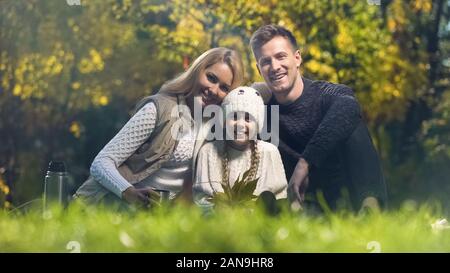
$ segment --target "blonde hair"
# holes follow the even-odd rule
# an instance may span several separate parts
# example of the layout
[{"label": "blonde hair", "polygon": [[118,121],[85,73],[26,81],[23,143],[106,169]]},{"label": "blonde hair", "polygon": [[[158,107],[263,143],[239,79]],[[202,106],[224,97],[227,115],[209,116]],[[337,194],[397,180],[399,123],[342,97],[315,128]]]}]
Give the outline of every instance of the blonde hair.
[{"label": "blonde hair", "polygon": [[[246,182],[258,178],[256,177],[260,163],[260,154],[258,148],[257,141],[255,140],[251,140],[250,142],[251,154],[251,163],[247,180]],[[222,159],[222,185],[228,185],[230,184],[229,177],[230,170],[229,169],[228,146],[228,145],[225,141]]]},{"label": "blonde hair", "polygon": [[[242,84],[244,77],[243,63],[238,53],[234,50],[222,47],[216,47],[208,50],[199,56],[190,66],[187,70],[173,79],[168,81],[163,84],[158,93],[163,93],[173,95],[183,95],[186,97],[192,95],[197,84],[200,76],[207,68],[217,63],[224,63],[228,65],[233,74],[233,80],[230,91]],[[151,96],[147,96],[138,102],[135,108],[135,113],[146,104],[150,100]]]},{"label": "blonde hair", "polygon": [[233,80],[231,90],[240,85],[243,80],[243,66],[241,58],[236,51],[222,47],[213,48],[205,52],[198,57],[187,70],[175,78],[164,83],[159,92],[171,94],[183,94],[186,96],[190,96],[194,91],[194,89],[202,72],[209,67],[217,63],[224,63],[228,65],[233,74]]}]

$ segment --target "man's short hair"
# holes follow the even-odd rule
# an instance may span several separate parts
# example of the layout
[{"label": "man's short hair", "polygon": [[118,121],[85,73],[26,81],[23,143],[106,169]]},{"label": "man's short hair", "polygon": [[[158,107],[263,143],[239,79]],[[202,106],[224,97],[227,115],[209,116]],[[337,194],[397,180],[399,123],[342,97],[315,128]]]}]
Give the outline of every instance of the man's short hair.
[{"label": "man's short hair", "polygon": [[261,27],[254,32],[250,40],[250,45],[254,54],[265,44],[274,38],[278,36],[284,37],[289,41],[293,48],[293,50],[297,50],[298,48],[297,42],[295,38],[291,32],[285,28],[281,26],[271,24],[267,25]]}]

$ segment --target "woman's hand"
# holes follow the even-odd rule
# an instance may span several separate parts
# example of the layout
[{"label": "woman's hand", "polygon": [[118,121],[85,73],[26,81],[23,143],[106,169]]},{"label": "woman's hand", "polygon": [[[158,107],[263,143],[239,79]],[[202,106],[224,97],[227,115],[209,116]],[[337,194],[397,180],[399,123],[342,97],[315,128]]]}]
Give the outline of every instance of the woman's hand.
[{"label": "woman's hand", "polygon": [[122,193],[122,199],[126,200],[128,203],[136,205],[140,207],[150,207],[155,205],[159,205],[160,197],[159,193],[158,193],[151,188],[147,187],[138,189],[133,186],[128,188]]}]

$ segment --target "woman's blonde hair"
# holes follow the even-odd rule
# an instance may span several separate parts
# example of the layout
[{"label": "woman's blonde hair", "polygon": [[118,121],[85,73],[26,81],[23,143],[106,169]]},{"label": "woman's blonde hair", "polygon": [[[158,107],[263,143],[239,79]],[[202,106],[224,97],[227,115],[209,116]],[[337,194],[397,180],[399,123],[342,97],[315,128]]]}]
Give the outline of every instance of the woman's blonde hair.
[{"label": "woman's blonde hair", "polygon": [[[173,79],[168,81],[160,88],[159,92],[174,95],[183,95],[186,97],[190,96],[194,91],[198,82],[201,73],[209,67],[217,63],[224,63],[228,65],[233,74],[233,80],[230,91],[231,90],[241,85],[244,77],[244,74],[242,61],[238,53],[234,50],[222,47],[218,47],[206,51],[197,58],[186,71],[182,73]],[[147,96],[138,102],[134,110],[135,113],[147,103],[151,98],[151,96]]]},{"label": "woman's blonde hair", "polygon": [[209,67],[217,63],[224,63],[228,65],[233,74],[233,80],[231,90],[240,85],[243,80],[243,66],[242,61],[238,53],[234,50],[222,47],[213,48],[205,52],[198,57],[187,70],[175,78],[166,82],[161,88],[159,92],[171,94],[184,94],[185,96],[189,96],[193,93],[201,73]]}]

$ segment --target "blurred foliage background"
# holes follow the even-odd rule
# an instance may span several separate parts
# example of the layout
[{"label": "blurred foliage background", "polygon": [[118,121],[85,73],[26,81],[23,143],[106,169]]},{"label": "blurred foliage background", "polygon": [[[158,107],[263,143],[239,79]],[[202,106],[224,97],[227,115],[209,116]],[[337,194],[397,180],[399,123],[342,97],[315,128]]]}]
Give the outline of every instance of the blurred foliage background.
[{"label": "blurred foliage background", "polygon": [[408,198],[422,202],[435,198],[450,207],[450,23],[449,0],[374,1],[356,0],[265,0],[261,1],[245,0],[230,1],[218,0],[80,0],[79,5],[73,0],[0,0],[0,207],[13,207],[42,195],[44,174],[50,160],[64,160],[77,186],[88,176],[90,163],[100,150],[126,122],[139,99],[157,91],[161,84],[184,70],[191,60],[210,47],[225,46],[239,50],[246,66],[247,84],[260,80],[248,43],[252,33],[263,24],[276,23],[292,29],[299,42],[303,58],[302,73],[308,77],[347,84],[355,90],[383,163],[392,208]]}]

